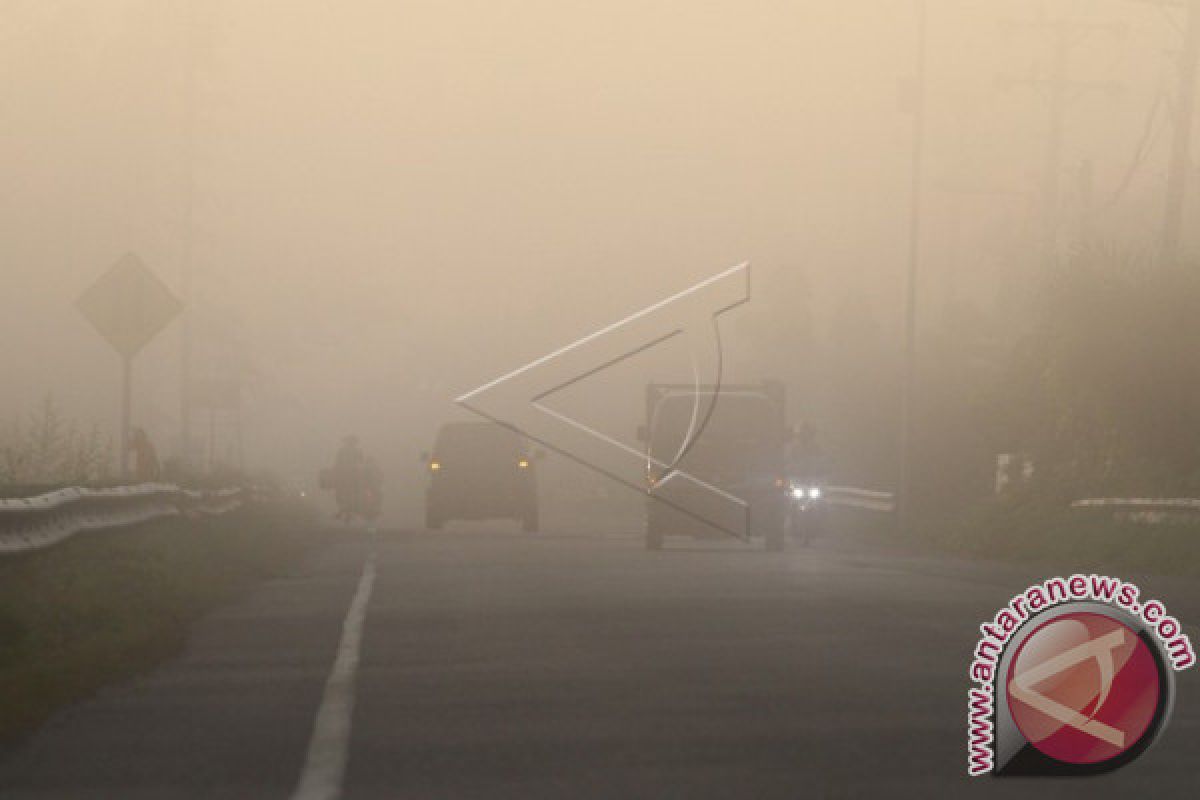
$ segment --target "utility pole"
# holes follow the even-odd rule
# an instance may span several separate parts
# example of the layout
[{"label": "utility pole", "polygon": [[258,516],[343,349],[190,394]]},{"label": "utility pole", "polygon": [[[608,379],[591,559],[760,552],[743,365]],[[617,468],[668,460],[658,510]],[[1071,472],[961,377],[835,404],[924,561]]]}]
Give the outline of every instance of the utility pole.
[{"label": "utility pole", "polygon": [[1117,85],[1110,82],[1071,80],[1069,66],[1069,50],[1077,35],[1096,30],[1104,30],[1119,34],[1124,30],[1114,25],[1063,19],[1047,19],[1043,13],[1037,20],[1005,22],[1006,26],[1049,33],[1052,38],[1052,57],[1048,76],[1021,79],[1001,78],[1001,83],[1047,89],[1049,94],[1047,139],[1043,159],[1041,183],[1040,246],[1041,258],[1044,266],[1052,266],[1057,259],[1057,241],[1060,224],[1060,186],[1062,171],[1062,155],[1066,106],[1076,93],[1091,90],[1117,91]]},{"label": "utility pole", "polygon": [[1053,52],[1051,72],[1048,83],[1050,93],[1048,134],[1043,166],[1042,187],[1042,256],[1044,264],[1053,264],[1057,253],[1057,236],[1059,227],[1060,175],[1062,167],[1062,140],[1068,77],[1068,66],[1069,28],[1064,20],[1056,20],[1050,23],[1053,34]]},{"label": "utility pole", "polygon": [[1167,175],[1165,211],[1160,256],[1165,267],[1175,266],[1179,257],[1180,238],[1190,162],[1191,138],[1193,123],[1197,68],[1200,63],[1200,11],[1197,7],[1197,0],[1186,0],[1171,5],[1184,8],[1186,16],[1183,47],[1179,60],[1179,78],[1176,108],[1175,133],[1173,138]]},{"label": "utility pole", "polygon": [[912,522],[912,507],[913,427],[916,383],[916,343],[917,285],[919,269],[925,127],[927,44],[927,0],[916,0],[916,57],[912,104],[912,136],[909,223],[909,240],[905,314],[905,347],[901,413],[900,450],[897,496],[898,521],[903,528]]},{"label": "utility pole", "polygon": [[1084,159],[1079,165],[1076,175],[1077,190],[1079,198],[1079,206],[1078,227],[1080,241],[1086,245],[1091,243],[1094,239],[1094,165],[1091,159]]},{"label": "utility pole", "polygon": [[183,81],[184,193],[181,225],[180,286],[184,307],[180,328],[180,404],[179,431],[180,441],[179,458],[185,467],[191,466],[193,454],[193,426],[195,385],[194,372],[195,248],[195,211],[198,193],[197,160],[200,92],[199,87],[199,74],[206,56],[209,52],[209,39],[212,34],[214,12],[206,0],[180,0],[183,7],[185,57]]}]

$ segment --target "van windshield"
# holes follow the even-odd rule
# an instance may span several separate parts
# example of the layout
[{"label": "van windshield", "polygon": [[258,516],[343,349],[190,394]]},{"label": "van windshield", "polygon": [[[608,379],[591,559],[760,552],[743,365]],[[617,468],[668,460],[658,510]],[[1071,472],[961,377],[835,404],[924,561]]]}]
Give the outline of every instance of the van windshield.
[{"label": "van windshield", "polygon": [[441,427],[434,446],[433,456],[435,460],[446,463],[463,462],[510,463],[521,457],[524,451],[519,435],[494,423],[455,423]]}]

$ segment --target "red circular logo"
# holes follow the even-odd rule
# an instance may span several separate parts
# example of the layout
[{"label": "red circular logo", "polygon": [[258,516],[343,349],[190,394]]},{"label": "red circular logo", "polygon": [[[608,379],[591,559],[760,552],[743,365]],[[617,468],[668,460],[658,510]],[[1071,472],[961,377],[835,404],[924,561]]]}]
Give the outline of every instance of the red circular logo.
[{"label": "red circular logo", "polygon": [[1007,692],[1013,721],[1029,743],[1050,758],[1073,764],[1097,764],[1120,756],[1141,742],[1154,720],[1162,691],[1156,657],[1137,633],[1118,620],[1099,613],[1075,612],[1061,615],[1040,625],[1022,642],[1007,672]]}]

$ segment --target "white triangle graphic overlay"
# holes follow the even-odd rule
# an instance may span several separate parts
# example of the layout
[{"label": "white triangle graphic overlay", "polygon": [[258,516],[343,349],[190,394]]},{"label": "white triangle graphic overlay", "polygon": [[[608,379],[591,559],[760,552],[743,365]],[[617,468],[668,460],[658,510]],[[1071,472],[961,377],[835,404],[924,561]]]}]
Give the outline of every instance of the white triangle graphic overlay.
[{"label": "white triangle graphic overlay", "polygon": [[[722,374],[722,351],[716,317],[749,299],[749,263],[741,263],[456,398],[458,404],[639,491],[647,491],[645,476],[648,462],[665,475],[650,492],[670,481],[687,481],[709,497],[708,509],[714,503],[734,513],[711,515],[659,498],[677,509],[738,538],[746,538],[746,502],[675,467],[700,436],[718,400]],[[686,435],[670,463],[662,463],[636,448],[631,447],[545,405],[542,401],[551,394],[679,335],[687,341],[695,390],[691,420]]]}]

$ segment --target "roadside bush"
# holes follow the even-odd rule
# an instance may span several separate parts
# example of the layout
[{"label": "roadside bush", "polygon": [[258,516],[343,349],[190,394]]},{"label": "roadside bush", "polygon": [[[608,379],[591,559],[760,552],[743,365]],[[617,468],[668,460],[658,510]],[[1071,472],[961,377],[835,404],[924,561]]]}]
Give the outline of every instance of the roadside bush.
[{"label": "roadside bush", "polygon": [[1087,248],[1047,279],[1035,326],[1014,351],[995,396],[994,409],[1004,437],[1014,451],[1034,454],[1039,481],[1078,497],[1091,494],[1174,494],[1200,491],[1200,345],[1200,279],[1194,269],[1171,268],[1110,249]]},{"label": "roadside bush", "polygon": [[40,405],[29,416],[19,417],[0,430],[0,484],[44,485],[103,482],[113,473],[114,446],[110,438],[102,434],[97,425],[84,429],[75,421],[64,419],[51,395],[47,394]]}]

